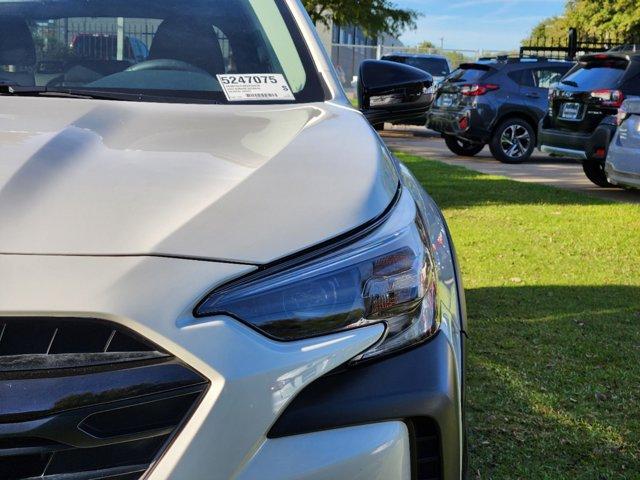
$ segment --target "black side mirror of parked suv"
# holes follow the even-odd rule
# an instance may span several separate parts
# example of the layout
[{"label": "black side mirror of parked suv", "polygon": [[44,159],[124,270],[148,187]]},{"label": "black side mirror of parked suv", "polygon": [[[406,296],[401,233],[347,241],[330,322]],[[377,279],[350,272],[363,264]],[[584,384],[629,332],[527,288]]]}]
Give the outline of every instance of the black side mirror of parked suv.
[{"label": "black side mirror of parked suv", "polygon": [[362,63],[360,68],[358,88],[358,97],[361,110],[372,125],[377,126],[389,122],[396,123],[426,114],[430,104],[426,90],[433,85],[433,77],[426,72],[410,66],[393,62],[367,60]]}]

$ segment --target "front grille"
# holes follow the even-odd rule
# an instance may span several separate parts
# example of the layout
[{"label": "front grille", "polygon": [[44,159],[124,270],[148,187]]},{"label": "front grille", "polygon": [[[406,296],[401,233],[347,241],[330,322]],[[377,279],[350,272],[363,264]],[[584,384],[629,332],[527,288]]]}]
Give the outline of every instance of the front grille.
[{"label": "front grille", "polygon": [[124,328],[107,322],[85,319],[0,318],[0,479],[7,480],[94,480],[129,480],[141,478],[161,453],[196,406],[208,385],[205,379],[175,358]]},{"label": "front grille", "polygon": [[407,422],[410,431],[415,477],[416,480],[441,480],[442,476],[442,463],[439,431],[435,422],[428,418],[414,418]]}]

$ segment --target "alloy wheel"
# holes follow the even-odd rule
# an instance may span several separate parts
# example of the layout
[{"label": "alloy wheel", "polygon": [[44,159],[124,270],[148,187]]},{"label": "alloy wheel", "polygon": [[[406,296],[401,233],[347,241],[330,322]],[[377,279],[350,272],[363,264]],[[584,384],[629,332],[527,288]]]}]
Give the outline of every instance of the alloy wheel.
[{"label": "alloy wheel", "polygon": [[528,130],[523,125],[513,124],[507,127],[502,133],[500,141],[501,148],[505,155],[512,158],[520,158],[526,155],[530,148],[531,144],[531,136]]}]

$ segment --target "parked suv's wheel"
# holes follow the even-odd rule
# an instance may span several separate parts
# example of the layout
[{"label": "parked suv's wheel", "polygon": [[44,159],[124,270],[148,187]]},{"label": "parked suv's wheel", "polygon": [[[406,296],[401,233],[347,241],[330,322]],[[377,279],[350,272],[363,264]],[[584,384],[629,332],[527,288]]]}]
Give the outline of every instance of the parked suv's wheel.
[{"label": "parked suv's wheel", "polygon": [[512,164],[526,162],[531,156],[536,144],[536,134],[533,128],[526,121],[518,119],[508,119],[499,125],[495,131],[490,143],[490,149],[493,156],[502,163],[508,163]]},{"label": "parked suv's wheel", "polygon": [[605,166],[604,162],[598,161],[588,160],[583,163],[583,168],[584,172],[589,180],[598,186],[604,188],[613,187],[614,185],[609,182],[606,175],[605,170]]},{"label": "parked suv's wheel", "polygon": [[454,136],[447,135],[444,138],[446,144],[450,151],[459,156],[463,156],[472,157],[478,154],[484,149],[485,145],[480,143],[473,143],[469,141],[464,140]]}]

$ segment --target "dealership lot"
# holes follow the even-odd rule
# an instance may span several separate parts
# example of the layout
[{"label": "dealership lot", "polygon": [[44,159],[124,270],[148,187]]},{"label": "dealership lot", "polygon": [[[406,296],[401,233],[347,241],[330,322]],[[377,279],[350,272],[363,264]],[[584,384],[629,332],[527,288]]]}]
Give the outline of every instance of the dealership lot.
[{"label": "dealership lot", "polygon": [[471,158],[459,157],[449,151],[444,142],[436,133],[420,127],[398,126],[389,127],[381,134],[388,146],[392,149],[440,161],[447,164],[461,166],[481,173],[504,176],[519,181],[549,185],[573,191],[585,193],[601,198],[630,203],[640,203],[640,192],[611,188],[607,189],[597,187],[586,178],[579,163],[570,159],[554,158],[536,151],[530,161],[522,164],[503,164],[494,159],[487,148],[475,157]]}]

